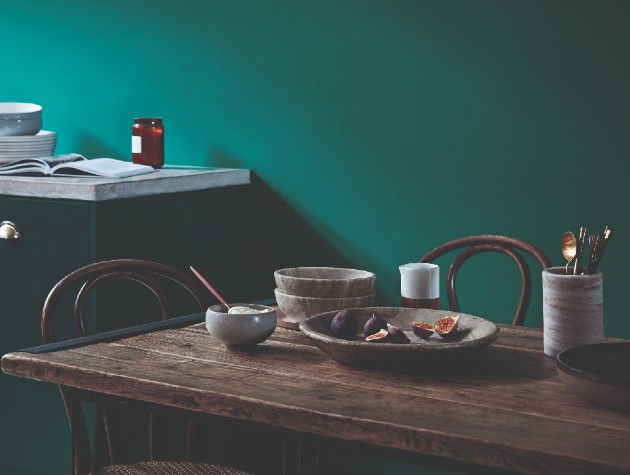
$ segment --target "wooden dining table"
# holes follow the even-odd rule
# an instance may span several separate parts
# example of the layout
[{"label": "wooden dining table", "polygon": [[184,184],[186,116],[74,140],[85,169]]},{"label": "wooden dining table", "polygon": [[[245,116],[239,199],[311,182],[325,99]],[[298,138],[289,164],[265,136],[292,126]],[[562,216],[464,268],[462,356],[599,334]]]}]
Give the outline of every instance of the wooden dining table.
[{"label": "wooden dining table", "polygon": [[558,378],[555,359],[543,355],[542,330],[501,325],[499,338],[485,349],[444,367],[435,362],[409,370],[397,367],[377,369],[347,367],[334,362],[299,331],[278,327],[270,339],[248,351],[229,350],[208,334],[202,322],[179,328],[169,328],[133,336],[42,353],[14,352],[2,357],[2,369],[7,374],[59,384],[85,392],[182,410],[192,414],[206,414],[283,430],[312,444],[349,444],[353,449],[413,463],[441,466],[465,472],[489,473],[499,471],[532,474],[630,474],[630,414],[596,406],[568,390]]}]

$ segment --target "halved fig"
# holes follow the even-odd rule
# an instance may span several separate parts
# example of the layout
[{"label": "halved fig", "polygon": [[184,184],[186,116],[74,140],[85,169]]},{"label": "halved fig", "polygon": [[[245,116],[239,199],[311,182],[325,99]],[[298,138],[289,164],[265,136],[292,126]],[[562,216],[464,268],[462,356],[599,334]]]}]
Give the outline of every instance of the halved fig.
[{"label": "halved fig", "polygon": [[375,311],[370,319],[368,319],[364,326],[364,335],[367,337],[376,333],[382,330],[387,330],[387,322],[383,318],[378,315],[376,311]]},{"label": "halved fig", "polygon": [[417,336],[423,339],[429,338],[434,332],[434,326],[429,324],[425,322],[412,322],[411,331]]},{"label": "halved fig", "polygon": [[371,335],[367,336],[365,340],[369,342],[382,343],[389,341],[389,335],[388,330],[383,329]]},{"label": "halved fig", "polygon": [[459,316],[447,316],[442,318],[441,318],[436,322],[434,326],[435,330],[441,337],[446,338],[450,338],[454,337],[457,330]]},{"label": "halved fig", "polygon": [[392,325],[388,324],[388,328],[389,340],[393,343],[398,343],[407,344],[411,341],[403,331]]}]

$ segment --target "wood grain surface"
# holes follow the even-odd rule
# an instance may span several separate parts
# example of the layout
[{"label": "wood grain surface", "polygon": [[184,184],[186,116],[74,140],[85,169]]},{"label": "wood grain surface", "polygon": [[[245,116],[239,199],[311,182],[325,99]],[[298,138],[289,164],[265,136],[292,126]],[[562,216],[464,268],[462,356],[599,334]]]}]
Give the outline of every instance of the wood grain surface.
[{"label": "wood grain surface", "polygon": [[185,328],[165,330],[108,343],[94,344],[79,348],[44,354],[11,353],[2,358],[2,368],[5,373],[162,405],[249,421],[331,438],[449,459],[476,468],[489,467],[533,474],[580,473],[630,473],[630,415],[592,405],[567,390],[556,375],[555,360],[544,355],[541,330],[501,325],[501,337],[489,348],[455,366],[441,368],[437,365],[412,372],[354,369],[334,363],[299,332],[280,328],[263,344],[248,352],[230,351],[208,334],[202,323]]}]

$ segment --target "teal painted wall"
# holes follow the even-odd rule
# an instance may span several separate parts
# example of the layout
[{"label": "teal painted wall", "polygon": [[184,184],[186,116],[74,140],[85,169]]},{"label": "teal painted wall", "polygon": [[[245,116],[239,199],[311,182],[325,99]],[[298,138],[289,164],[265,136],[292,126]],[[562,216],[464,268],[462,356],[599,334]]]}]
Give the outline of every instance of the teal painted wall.
[{"label": "teal painted wall", "polygon": [[[58,131],[58,151],[130,159],[130,129],[133,117],[148,115],[165,117],[167,164],[250,167],[269,188],[350,264],[377,272],[379,303],[396,304],[399,284],[398,264],[414,261],[440,243],[467,235],[491,233],[517,236],[543,249],[559,266],[564,262],[559,250],[561,234],[585,224],[593,232],[608,224],[616,231],[604,261],[606,334],[630,339],[630,324],[625,304],[627,258],[622,249],[630,234],[626,161],[630,158],[630,4],[626,1],[403,1],[198,1],[158,2],[145,0],[96,2],[4,1],[0,9],[0,100],[37,102],[43,105],[45,128]],[[514,272],[504,256],[477,257],[462,273],[462,307],[502,323],[510,321],[517,296],[514,279],[495,276],[502,271]],[[308,239],[291,265],[330,264],[307,247]],[[536,292],[528,324],[539,324],[541,301]],[[474,276],[487,270],[484,280]]]}]

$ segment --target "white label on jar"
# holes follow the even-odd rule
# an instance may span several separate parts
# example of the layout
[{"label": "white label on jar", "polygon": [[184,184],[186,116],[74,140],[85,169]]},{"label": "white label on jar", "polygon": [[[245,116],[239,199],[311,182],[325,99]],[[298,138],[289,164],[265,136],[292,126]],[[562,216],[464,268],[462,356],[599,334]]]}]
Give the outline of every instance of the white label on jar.
[{"label": "white label on jar", "polygon": [[142,141],[141,136],[132,136],[132,152],[133,154],[138,153],[142,153]]}]

